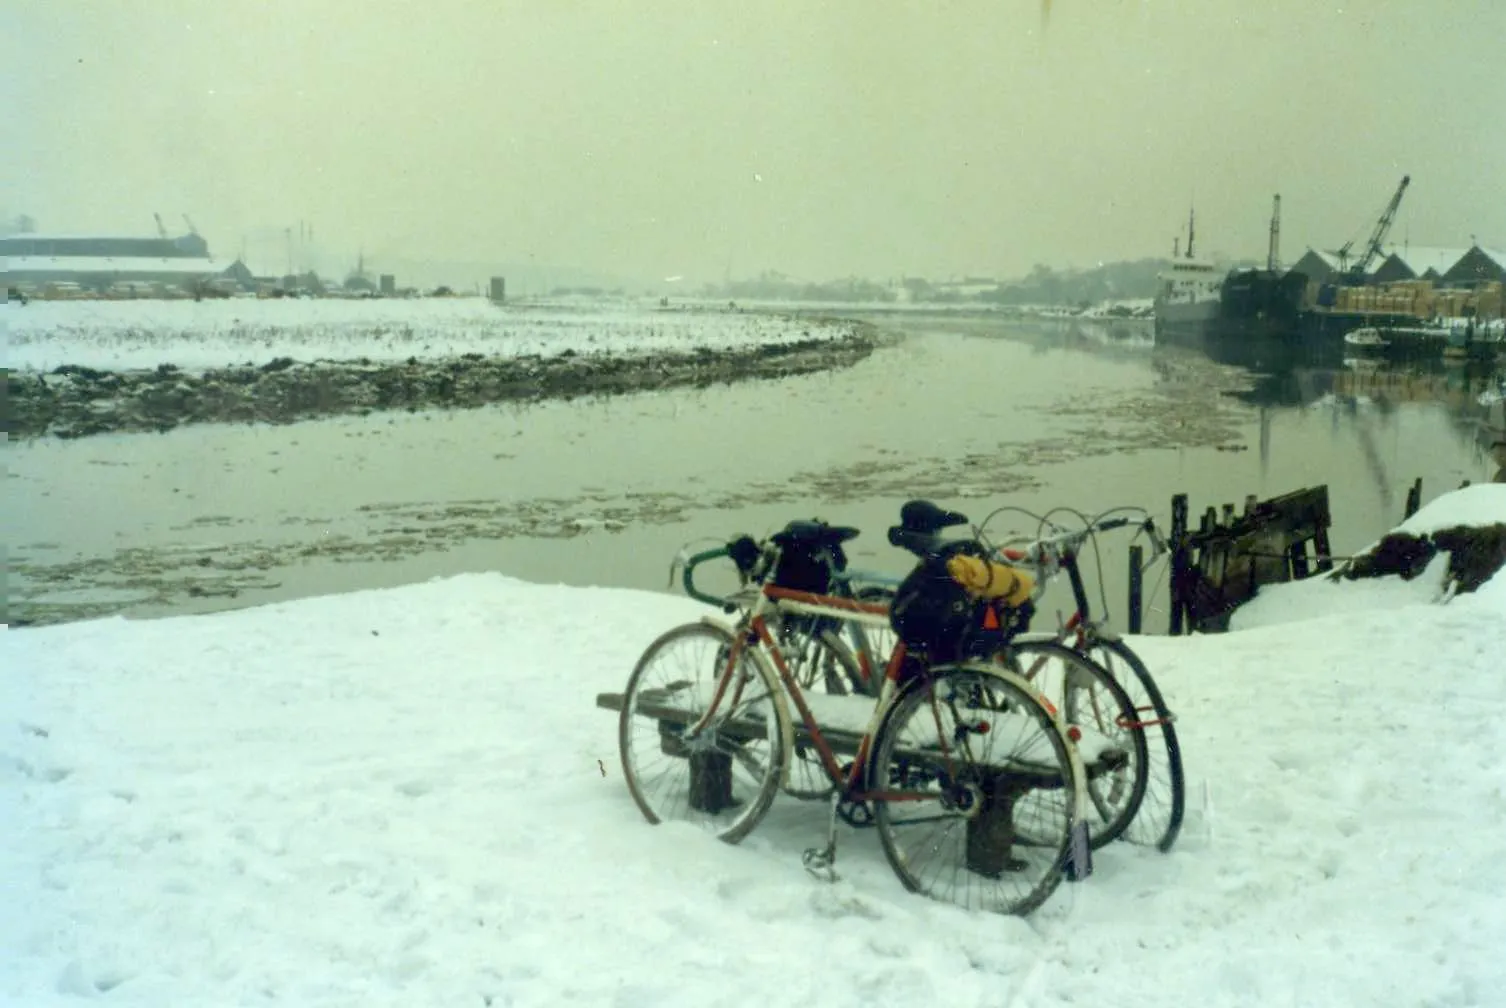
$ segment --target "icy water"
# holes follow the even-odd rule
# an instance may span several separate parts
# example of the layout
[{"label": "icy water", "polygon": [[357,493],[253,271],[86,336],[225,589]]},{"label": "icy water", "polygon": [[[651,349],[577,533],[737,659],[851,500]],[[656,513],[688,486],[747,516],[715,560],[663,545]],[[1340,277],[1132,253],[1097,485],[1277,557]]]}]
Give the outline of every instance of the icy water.
[{"label": "icy water", "polygon": [[[1364,546],[1401,518],[1407,488],[1421,476],[1425,498],[1494,473],[1481,424],[1503,425],[1502,406],[1478,401],[1498,380],[1490,367],[1281,367],[1268,375],[1099,329],[966,319],[882,320],[878,324],[905,337],[850,369],[772,382],[449,413],[378,415],[278,426],[200,426],[165,433],[19,443],[8,451],[6,508],[11,622],[49,622],[119,613],[136,616],[215,610],[490,569],[528,580],[665,590],[669,559],[685,543],[716,544],[739,532],[766,533],[794,517],[816,516],[864,529],[851,551],[856,565],[899,573],[908,565],[883,535],[904,499],[926,495],[978,518],[1006,503],[1040,512],[1060,505],[1090,512],[1117,505],[1143,506],[1165,524],[1172,494],[1186,491],[1194,509],[1328,483],[1337,553]],[[1103,539],[1106,594],[1113,612],[1123,612],[1126,535]],[[1034,528],[1019,516],[1000,516],[990,531]],[[1164,629],[1164,614],[1151,612],[1146,628]]]}]

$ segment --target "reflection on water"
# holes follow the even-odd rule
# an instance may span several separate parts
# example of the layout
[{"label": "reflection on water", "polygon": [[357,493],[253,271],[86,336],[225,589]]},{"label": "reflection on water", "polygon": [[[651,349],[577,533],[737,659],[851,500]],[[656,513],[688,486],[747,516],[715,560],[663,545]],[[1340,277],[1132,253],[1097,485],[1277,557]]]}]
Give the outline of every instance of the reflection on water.
[{"label": "reflection on water", "polygon": [[[978,518],[1002,503],[1030,508],[1140,506],[1165,520],[1173,493],[1187,492],[1195,509],[1327,482],[1335,512],[1334,549],[1358,549],[1396,522],[1407,487],[1421,476],[1425,498],[1492,473],[1486,426],[1506,427],[1501,404],[1480,401],[1499,374],[1477,363],[1406,367],[1282,361],[1249,350],[1241,367],[1194,351],[1149,345],[1139,327],[1060,322],[1021,324],[989,319],[880,319],[908,338],[843,371],[779,381],[447,413],[374,415],[279,426],[217,426],[13,446],[6,485],[12,548],[11,618],[42,621],[119,612],[140,615],[209,610],[492,568],[529,580],[664,589],[668,559],[683,542],[770,531],[792,517],[817,515],[866,530],[852,550],[857,563],[898,572],[907,562],[882,536],[905,498],[927,495]],[[1105,544],[1109,602],[1124,598],[1124,540]]]}]

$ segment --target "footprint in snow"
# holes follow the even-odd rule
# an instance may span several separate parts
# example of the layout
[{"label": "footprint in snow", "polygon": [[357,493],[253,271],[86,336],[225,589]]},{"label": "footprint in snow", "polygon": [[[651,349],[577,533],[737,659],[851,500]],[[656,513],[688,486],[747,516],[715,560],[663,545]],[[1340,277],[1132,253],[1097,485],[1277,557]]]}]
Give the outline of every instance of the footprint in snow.
[{"label": "footprint in snow", "polygon": [[22,776],[45,783],[59,783],[67,779],[73,772],[71,768],[56,766],[37,766],[23,759],[13,758],[11,761],[15,768]]}]

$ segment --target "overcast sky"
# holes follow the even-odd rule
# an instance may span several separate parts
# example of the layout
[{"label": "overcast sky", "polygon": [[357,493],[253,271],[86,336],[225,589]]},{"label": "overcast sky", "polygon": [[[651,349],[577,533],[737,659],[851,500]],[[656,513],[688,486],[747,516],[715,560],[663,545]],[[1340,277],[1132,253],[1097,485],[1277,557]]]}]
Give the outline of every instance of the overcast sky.
[{"label": "overcast sky", "polygon": [[1018,0],[542,0],[457,3],[6,0],[0,6],[0,209],[32,214],[46,232],[152,233],[155,210],[177,231],[186,212],[220,255],[235,255],[244,240],[263,252],[285,228],[309,220],[318,246],[347,262],[363,247],[369,257],[565,264],[627,276],[721,280],[775,268],[804,278],[1024,274],[1036,261],[1064,267],[1168,253],[1195,200],[1200,251],[1264,257],[1272,193],[1282,193],[1284,258],[1365,235],[1404,172],[1413,178],[1392,238],[1420,245],[1506,244],[1506,1],[1494,0],[1060,0]]}]

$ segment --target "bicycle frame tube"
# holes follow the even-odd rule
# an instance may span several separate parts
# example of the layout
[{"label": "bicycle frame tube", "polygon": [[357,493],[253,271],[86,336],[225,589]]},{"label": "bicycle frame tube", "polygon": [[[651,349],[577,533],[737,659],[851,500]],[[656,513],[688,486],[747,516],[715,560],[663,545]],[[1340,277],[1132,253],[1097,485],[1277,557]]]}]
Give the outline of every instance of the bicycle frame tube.
[{"label": "bicycle frame tube", "polygon": [[[821,756],[824,769],[846,801],[932,801],[936,795],[928,791],[914,792],[869,789],[861,786],[875,738],[900,693],[900,673],[908,653],[903,641],[898,641],[884,671],[884,680],[848,772],[844,778],[835,755],[769,629],[765,615],[770,607],[784,612],[836,619],[861,625],[888,626],[888,608],[884,605],[766,585],[762,589],[739,641],[756,639],[774,661],[777,673],[787,693],[793,698],[803,724]],[[950,770],[955,757],[940,721],[940,712],[933,705],[942,755]],[[930,688],[929,677],[906,684],[905,690]],[[1068,749],[1081,780],[1081,761],[1075,747]],[[1059,717],[1052,707],[1052,717]]]},{"label": "bicycle frame tube", "polygon": [[[761,625],[764,611],[768,608],[768,597],[761,592],[750,609],[746,625],[740,624],[735,630],[726,665],[718,680],[712,696],[704,713],[686,732],[687,737],[694,738],[704,731],[714,716],[737,670],[745,648],[753,637],[748,626],[756,622]],[[731,702],[735,705],[739,701],[743,683],[738,683]]]},{"label": "bicycle frame tube", "polygon": [[[789,667],[768,630],[761,610],[751,622],[763,646],[772,657],[783,685],[793,699],[805,727],[818,750],[829,778],[849,800],[864,800],[883,796],[862,791],[858,787],[871,751],[874,737],[895,696],[906,654],[903,642],[897,644],[885,670],[883,683],[868,722],[861,737],[849,773],[844,777],[834,754]],[[829,618],[862,625],[888,626],[887,606],[836,596],[823,595],[766,585],[760,597],[774,600],[779,611]],[[904,800],[903,796],[889,796],[890,800]]]}]

